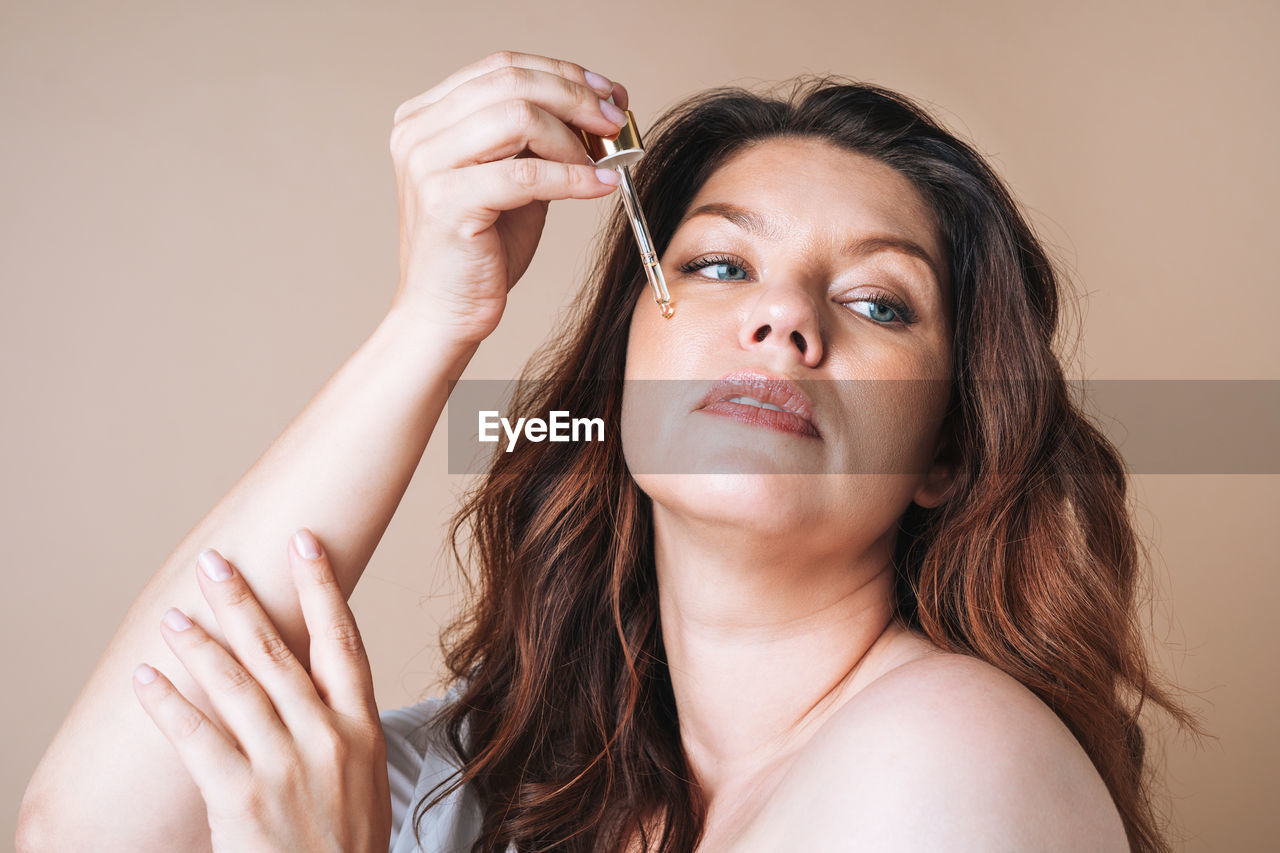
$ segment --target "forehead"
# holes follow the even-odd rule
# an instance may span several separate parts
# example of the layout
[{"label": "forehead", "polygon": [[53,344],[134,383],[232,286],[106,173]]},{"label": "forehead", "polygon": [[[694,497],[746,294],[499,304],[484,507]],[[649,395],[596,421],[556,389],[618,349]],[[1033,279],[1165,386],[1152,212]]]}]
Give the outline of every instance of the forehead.
[{"label": "forehead", "polygon": [[[904,175],[878,160],[820,140],[800,138],[774,138],[739,151],[713,172],[692,200],[685,215],[706,203],[724,202],[755,211],[780,225],[781,235],[799,240],[827,240],[838,246],[865,233],[897,235],[917,243],[944,269],[945,261],[934,214],[922,195]],[[688,221],[708,225],[724,219],[700,216]]]}]

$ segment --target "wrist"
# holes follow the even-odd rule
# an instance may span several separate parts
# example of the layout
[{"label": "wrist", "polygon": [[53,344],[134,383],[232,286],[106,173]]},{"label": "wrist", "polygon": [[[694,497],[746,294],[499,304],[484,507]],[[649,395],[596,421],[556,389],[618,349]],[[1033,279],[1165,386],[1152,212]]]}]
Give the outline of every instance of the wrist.
[{"label": "wrist", "polygon": [[424,320],[421,316],[406,310],[392,308],[379,324],[373,335],[386,347],[395,351],[406,363],[430,369],[434,373],[443,373],[443,378],[450,381],[458,380],[480,344],[466,340],[448,330]]}]

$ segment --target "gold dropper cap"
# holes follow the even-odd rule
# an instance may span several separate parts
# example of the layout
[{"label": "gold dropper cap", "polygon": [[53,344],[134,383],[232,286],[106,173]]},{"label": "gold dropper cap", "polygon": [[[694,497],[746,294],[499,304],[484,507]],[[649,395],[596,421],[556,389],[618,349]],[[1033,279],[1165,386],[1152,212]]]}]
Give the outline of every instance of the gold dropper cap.
[{"label": "gold dropper cap", "polygon": [[[664,278],[630,173],[630,167],[644,155],[643,145],[632,111],[624,110],[627,122],[614,137],[600,137],[579,128],[578,132],[594,164],[602,168],[615,168],[620,174],[620,189],[625,209],[637,240],[645,273],[663,317],[669,319],[674,313]],[[608,99],[611,104],[614,97]]]},{"label": "gold dropper cap", "polygon": [[[625,165],[629,166],[640,159],[644,153],[642,141],[631,110],[625,110],[627,124],[621,127],[616,136],[611,138],[598,136],[579,128],[578,131],[583,140],[589,154],[597,167],[614,168]],[[612,102],[612,95],[608,101]]]}]

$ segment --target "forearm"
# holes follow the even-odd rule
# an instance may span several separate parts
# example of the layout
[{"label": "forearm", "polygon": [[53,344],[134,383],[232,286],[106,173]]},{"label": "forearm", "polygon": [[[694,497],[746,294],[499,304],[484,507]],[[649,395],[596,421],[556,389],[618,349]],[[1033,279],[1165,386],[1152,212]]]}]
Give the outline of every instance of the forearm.
[{"label": "forearm", "polygon": [[134,667],[144,660],[158,667],[215,722],[222,723],[211,705],[165,644],[157,628],[165,608],[177,606],[225,643],[193,574],[197,554],[206,547],[215,548],[237,566],[298,658],[307,662],[307,637],[286,554],[289,534],[303,525],[315,532],[329,553],[345,594],[350,596],[406,490],[449,393],[449,381],[458,377],[474,349],[447,346],[413,326],[410,318],[392,314],[375,330],[244,476],[176,548],[135,600],[34,774],[22,808],[33,838],[52,837],[59,849],[129,850],[206,849],[208,841],[203,802],[172,748],[136,701],[130,681]]}]

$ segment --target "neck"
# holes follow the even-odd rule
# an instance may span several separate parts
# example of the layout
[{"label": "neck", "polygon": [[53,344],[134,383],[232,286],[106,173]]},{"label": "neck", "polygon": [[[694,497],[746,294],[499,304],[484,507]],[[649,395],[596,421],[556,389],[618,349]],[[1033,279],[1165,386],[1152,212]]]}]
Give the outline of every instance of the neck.
[{"label": "neck", "polygon": [[875,649],[906,630],[892,620],[893,584],[891,533],[861,553],[850,556],[849,549],[805,550],[797,537],[755,537],[675,516],[654,504],[655,553],[662,630],[684,746],[695,775],[714,808],[718,800],[733,801],[777,771],[863,683]]}]

